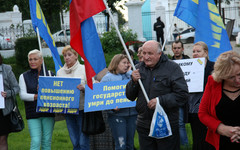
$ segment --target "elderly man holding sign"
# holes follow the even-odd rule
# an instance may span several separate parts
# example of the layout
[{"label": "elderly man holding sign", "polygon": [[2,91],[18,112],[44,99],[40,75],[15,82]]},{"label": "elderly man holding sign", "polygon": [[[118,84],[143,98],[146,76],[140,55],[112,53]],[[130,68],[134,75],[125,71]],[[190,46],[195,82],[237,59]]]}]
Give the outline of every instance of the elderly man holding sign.
[{"label": "elderly man holding sign", "polygon": [[[126,95],[128,99],[133,100],[137,99],[136,109],[138,113],[137,122],[137,129],[139,136],[140,149],[143,150],[147,149],[150,150],[180,150],[179,124],[179,107],[183,106],[186,102],[188,98],[188,90],[186,82],[184,78],[183,73],[179,65],[170,60],[165,56],[161,50],[161,47],[159,43],[155,41],[148,41],[142,46],[143,62],[136,66],[137,70],[132,71],[132,80],[129,81],[126,88]],[[160,104],[163,108],[167,115],[169,120],[172,132],[171,136],[161,139],[155,139],[148,136],[150,130],[150,126],[155,107],[158,99]],[[148,96],[150,100],[148,104],[139,85],[140,84],[136,81],[141,80],[146,90]]]}]

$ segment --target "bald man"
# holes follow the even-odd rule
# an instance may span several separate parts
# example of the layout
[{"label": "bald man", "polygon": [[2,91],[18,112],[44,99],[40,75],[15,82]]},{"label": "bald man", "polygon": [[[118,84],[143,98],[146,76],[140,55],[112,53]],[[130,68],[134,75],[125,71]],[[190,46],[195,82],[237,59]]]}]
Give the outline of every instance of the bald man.
[{"label": "bald man", "polygon": [[[137,124],[137,129],[139,137],[140,150],[180,150],[179,123],[179,107],[183,106],[186,102],[188,98],[188,88],[181,69],[178,64],[169,59],[161,50],[161,46],[158,42],[154,41],[147,41],[142,48],[143,60],[140,64],[136,66],[137,70],[132,71],[132,79],[128,83],[126,87],[126,94],[127,98],[133,101],[137,98],[136,109],[138,113]],[[147,136],[149,135],[151,122],[154,112],[156,105],[157,99],[155,98],[159,98],[159,102],[165,111],[168,117],[172,131],[173,135],[162,139],[157,139]],[[137,80],[139,79],[142,81],[150,101],[147,103],[142,91]]]}]

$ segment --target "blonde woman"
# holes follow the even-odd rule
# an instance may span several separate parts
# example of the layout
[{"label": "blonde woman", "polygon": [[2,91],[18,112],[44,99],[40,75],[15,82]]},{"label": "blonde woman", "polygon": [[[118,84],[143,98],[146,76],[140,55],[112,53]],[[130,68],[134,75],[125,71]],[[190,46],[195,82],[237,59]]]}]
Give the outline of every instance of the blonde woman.
[{"label": "blonde woman", "polygon": [[73,147],[74,150],[89,150],[89,136],[83,133],[82,130],[82,121],[84,105],[85,91],[85,84],[87,83],[86,78],[85,69],[84,65],[80,64],[78,60],[78,53],[73,49],[72,49],[70,45],[68,45],[63,48],[62,52],[64,59],[65,63],[63,67],[57,71],[57,76],[62,77],[67,77],[71,78],[76,77],[81,78],[81,83],[77,87],[80,91],[80,96],[79,113],[78,115],[66,114],[65,116],[68,130],[69,134]]},{"label": "blonde woman", "polygon": [[[38,50],[33,50],[28,53],[28,63],[29,61],[30,70],[27,71],[20,75],[19,79],[20,93],[20,98],[24,101],[27,121],[31,139],[31,143],[30,150],[38,150],[41,148],[44,150],[50,150],[51,148],[51,142],[54,125],[55,121],[54,120],[54,114],[46,113],[40,113],[36,112],[37,101],[38,93],[38,79],[40,75],[43,76],[43,69],[42,65],[43,61],[42,53]],[[46,71],[46,75],[49,76],[48,71]]]},{"label": "blonde woman", "polygon": [[[193,138],[193,150],[208,150],[210,146],[206,141],[205,143],[205,139],[207,131],[207,130],[206,126],[201,123],[198,117],[198,113],[199,107],[203,93],[204,92],[196,92],[198,93],[193,93],[189,94],[189,102],[188,100],[189,106],[189,121],[191,125],[192,132]],[[204,87],[202,88],[205,88],[208,78],[208,76],[212,74],[214,63],[208,60],[208,49],[207,45],[203,42],[200,41],[200,42],[195,43],[193,47],[193,55],[192,53],[193,58],[199,58],[204,57],[205,59],[205,63],[204,82]]]},{"label": "blonde woman", "polygon": [[229,51],[221,54],[216,61],[214,66],[214,70],[212,76],[209,76],[208,82],[204,92],[202,100],[200,106],[198,115],[200,120],[203,124],[207,126],[208,130],[207,132],[206,141],[214,146],[216,150],[240,150],[240,118],[239,120],[240,108],[240,55],[233,51]]}]

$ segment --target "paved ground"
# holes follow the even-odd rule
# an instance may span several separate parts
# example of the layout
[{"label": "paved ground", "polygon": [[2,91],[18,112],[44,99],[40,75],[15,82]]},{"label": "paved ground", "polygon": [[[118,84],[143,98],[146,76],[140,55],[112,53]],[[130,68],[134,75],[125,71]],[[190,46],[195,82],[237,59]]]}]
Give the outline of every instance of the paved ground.
[{"label": "paved ground", "polygon": [[[192,53],[193,43],[189,44],[184,44],[184,54],[187,55],[192,58]],[[236,47],[236,41],[231,41],[231,45],[232,45],[234,51],[237,51],[240,55],[240,47]],[[166,51],[163,52],[166,54],[170,54],[172,57],[173,53],[171,49],[171,45],[166,45]]]}]

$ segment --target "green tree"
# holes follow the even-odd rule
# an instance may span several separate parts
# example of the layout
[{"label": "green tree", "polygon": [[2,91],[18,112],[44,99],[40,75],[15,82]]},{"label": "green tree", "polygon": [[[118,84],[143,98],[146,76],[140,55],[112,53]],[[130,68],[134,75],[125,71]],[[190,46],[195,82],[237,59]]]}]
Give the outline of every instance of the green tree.
[{"label": "green tree", "polygon": [[[110,31],[103,33],[102,37],[100,38],[102,45],[104,53],[119,52],[121,52],[123,49],[123,47],[120,40],[118,36],[115,28],[111,28],[111,31]],[[137,40],[137,34],[132,32],[132,30],[128,29],[129,30],[125,30],[122,28],[121,27],[120,32],[123,38],[124,42],[135,41]]]},{"label": "green tree", "polygon": [[[38,0],[39,3],[44,14],[51,31],[53,33],[59,30],[60,30],[60,17],[59,13],[60,13],[61,4],[62,4],[66,5],[69,0]],[[0,12],[12,11],[13,10],[13,6],[16,5],[19,7],[19,11],[22,12],[22,20],[31,19],[30,15],[29,0],[0,0]]]},{"label": "green tree", "polygon": [[[119,13],[118,10],[116,9],[116,6],[120,1],[122,1],[122,0],[107,0],[107,3],[110,10],[112,13],[115,13],[115,12],[118,13],[118,17],[122,17],[120,20],[123,21],[123,20],[121,20],[121,19],[123,19],[123,15],[119,15]],[[107,31],[109,31],[109,28],[110,28],[110,17],[107,11],[106,10],[102,12],[105,14],[105,16],[107,16]],[[121,5],[119,7],[123,9],[123,7]],[[120,22],[123,23],[123,22]],[[127,2],[125,1],[125,2]]]},{"label": "green tree", "polygon": [[119,10],[117,10],[118,18],[118,24],[120,29],[126,22],[126,19],[125,21],[123,13]]}]

